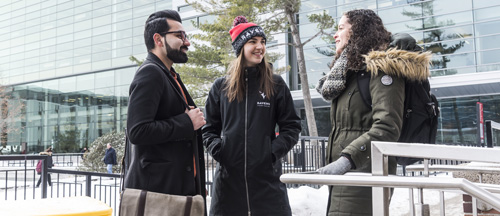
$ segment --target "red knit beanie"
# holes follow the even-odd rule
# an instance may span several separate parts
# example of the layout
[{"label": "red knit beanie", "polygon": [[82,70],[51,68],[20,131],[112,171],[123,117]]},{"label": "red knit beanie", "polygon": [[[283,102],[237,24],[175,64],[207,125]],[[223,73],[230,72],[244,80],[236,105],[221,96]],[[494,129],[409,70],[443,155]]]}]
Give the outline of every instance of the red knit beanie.
[{"label": "red knit beanie", "polygon": [[238,16],[234,19],[233,23],[233,27],[229,32],[231,36],[233,49],[235,50],[236,57],[240,55],[241,50],[245,43],[253,37],[258,36],[260,36],[266,39],[266,36],[262,28],[254,23],[252,23],[248,22],[246,18],[243,16]]}]

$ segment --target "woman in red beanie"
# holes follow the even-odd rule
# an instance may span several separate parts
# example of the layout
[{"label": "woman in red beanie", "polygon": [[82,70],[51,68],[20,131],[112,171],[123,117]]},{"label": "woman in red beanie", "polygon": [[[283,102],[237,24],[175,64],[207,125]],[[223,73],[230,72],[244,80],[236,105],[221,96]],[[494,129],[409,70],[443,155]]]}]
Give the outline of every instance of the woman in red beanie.
[{"label": "woman in red beanie", "polygon": [[[284,80],[278,75],[273,74],[272,66],[266,60],[266,35],[261,27],[253,23],[248,22],[244,16],[237,16],[233,23],[233,28],[229,31],[237,58],[229,66],[227,76],[217,79],[211,89],[205,106],[207,123],[203,129],[204,144],[207,150],[218,163],[214,178],[210,215],[292,215],[285,185],[278,179],[282,173],[281,160],[297,142],[299,133],[301,131],[300,120],[295,111],[291,94]],[[279,129],[279,136],[276,136],[276,125]]]}]

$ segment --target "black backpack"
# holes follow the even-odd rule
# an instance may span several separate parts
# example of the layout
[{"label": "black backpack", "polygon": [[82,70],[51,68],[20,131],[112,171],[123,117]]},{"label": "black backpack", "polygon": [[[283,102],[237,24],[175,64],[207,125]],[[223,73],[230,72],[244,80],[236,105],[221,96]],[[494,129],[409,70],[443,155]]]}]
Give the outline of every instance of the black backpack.
[{"label": "black backpack", "polygon": [[[428,81],[414,81],[406,80],[405,88],[404,113],[402,130],[398,142],[413,143],[425,143],[434,144],[436,140],[438,118],[439,114],[438,103],[436,96],[430,93],[430,85]],[[361,96],[366,105],[371,108],[372,102],[369,87],[371,73],[367,72],[358,72],[358,85]],[[398,164],[405,166],[422,160],[424,159],[418,158],[396,157]]]}]

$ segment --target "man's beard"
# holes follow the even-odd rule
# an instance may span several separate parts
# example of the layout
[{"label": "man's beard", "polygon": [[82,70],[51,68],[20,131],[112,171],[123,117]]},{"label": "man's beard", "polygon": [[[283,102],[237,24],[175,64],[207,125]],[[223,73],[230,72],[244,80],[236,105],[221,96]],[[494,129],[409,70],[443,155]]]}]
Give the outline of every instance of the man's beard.
[{"label": "man's beard", "polygon": [[166,43],[166,47],[167,57],[169,59],[174,63],[185,63],[188,61],[188,57],[187,54],[180,50],[184,48],[187,49],[189,48],[186,46],[182,46],[177,50],[171,48],[168,43]]}]

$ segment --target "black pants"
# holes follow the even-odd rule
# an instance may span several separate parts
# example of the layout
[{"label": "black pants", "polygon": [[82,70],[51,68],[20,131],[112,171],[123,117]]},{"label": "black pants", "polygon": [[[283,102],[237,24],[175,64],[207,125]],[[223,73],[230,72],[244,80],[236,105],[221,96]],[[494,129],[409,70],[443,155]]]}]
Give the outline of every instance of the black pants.
[{"label": "black pants", "polygon": [[[47,175],[48,179],[48,185],[51,186],[52,185],[51,181],[51,177],[50,174]],[[41,174],[40,177],[36,185],[36,187],[40,187],[39,186],[41,183]]]}]

